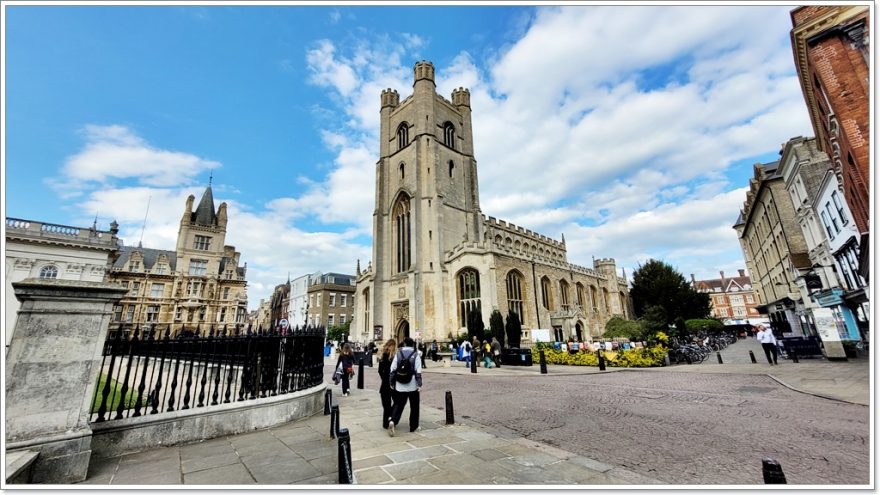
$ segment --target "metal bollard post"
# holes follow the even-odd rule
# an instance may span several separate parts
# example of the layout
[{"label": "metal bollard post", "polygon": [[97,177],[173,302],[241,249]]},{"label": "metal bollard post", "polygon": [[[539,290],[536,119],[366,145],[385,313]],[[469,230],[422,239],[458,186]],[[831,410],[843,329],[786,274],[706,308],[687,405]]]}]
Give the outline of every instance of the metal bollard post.
[{"label": "metal bollard post", "polygon": [[324,415],[330,415],[331,413],[332,395],[332,390],[328,388],[325,392]]},{"label": "metal bollard post", "polygon": [[339,406],[334,404],[331,408],[330,423],[330,434],[331,438],[337,438],[339,430]]},{"label": "metal bollard post", "polygon": [[756,358],[752,350],[749,350],[749,354],[751,362],[751,363],[756,364],[757,362]]},{"label": "metal bollard post", "polygon": [[540,366],[540,373],[542,374],[546,374],[548,373],[547,369],[547,365],[545,356],[545,352],[542,348],[539,352]]},{"label": "metal bollard post", "polygon": [[717,358],[718,364],[723,364],[723,360],[721,355],[720,352],[717,352]]},{"label": "metal bollard post", "polygon": [[605,359],[604,355],[601,351],[597,351],[598,361],[598,366],[600,371],[605,371],[606,367],[605,363]]},{"label": "metal bollard post", "polygon": [[354,480],[351,457],[350,435],[347,428],[339,431],[338,438],[338,484],[353,484]]},{"label": "metal bollard post", "polygon": [[799,363],[796,351],[793,348],[789,353],[792,359],[792,362],[795,363]]},{"label": "metal bollard post", "polygon": [[471,373],[477,373],[477,366],[476,357],[477,355],[475,350],[471,350]]},{"label": "metal bollard post", "polygon": [[363,389],[364,387],[364,362],[363,358],[360,358],[359,361],[358,373],[357,388],[359,389]]},{"label": "metal bollard post", "polygon": [[449,425],[454,424],[454,411],[453,406],[452,391],[446,391],[445,399],[446,401],[446,424]]},{"label": "metal bollard post", "polygon": [[776,460],[769,458],[762,458],[762,469],[764,481],[765,484],[788,484],[780,464]]},{"label": "metal bollard post", "polygon": [[664,354],[664,366],[668,366],[667,367],[671,365],[669,356],[668,353]]}]

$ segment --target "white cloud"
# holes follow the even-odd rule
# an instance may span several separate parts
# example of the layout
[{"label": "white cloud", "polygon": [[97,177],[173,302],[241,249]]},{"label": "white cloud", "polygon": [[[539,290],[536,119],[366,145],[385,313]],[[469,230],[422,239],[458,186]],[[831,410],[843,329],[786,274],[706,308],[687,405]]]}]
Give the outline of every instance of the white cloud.
[{"label": "white cloud", "polygon": [[58,185],[64,188],[80,189],[90,182],[106,184],[121,179],[135,179],[141,184],[148,186],[166,187],[182,183],[189,183],[200,173],[223,166],[218,162],[187,153],[158,149],[153,147],[127,127],[118,125],[103,126],[97,125],[86,125],[83,130],[86,141],[85,147],[79,152],[67,159],[62,169],[65,179]]}]

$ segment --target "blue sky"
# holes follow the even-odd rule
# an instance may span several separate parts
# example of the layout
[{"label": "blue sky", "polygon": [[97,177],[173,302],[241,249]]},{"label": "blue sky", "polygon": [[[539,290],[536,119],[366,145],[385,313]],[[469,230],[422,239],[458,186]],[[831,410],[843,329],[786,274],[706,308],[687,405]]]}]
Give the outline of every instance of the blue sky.
[{"label": "blue sky", "polygon": [[774,160],[785,140],[812,132],[792,61],[789,12],[794,6],[495,6],[473,7],[431,6],[25,6],[6,3],[5,9],[5,216],[88,227],[97,215],[100,229],[117,219],[126,245],[137,244],[150,200],[143,245],[172,250],[187,194],[201,195],[213,170],[214,198],[230,204],[228,241],[248,264],[249,306],[254,307],[285,279],[316,271],[353,273],[358,258],[365,266],[370,257],[374,170],[378,156],[379,92],[388,86],[405,98],[411,91],[413,63],[424,58],[435,63],[438,92],[447,97],[459,85],[470,88],[482,212],[558,239],[565,234],[570,262],[590,266],[592,257],[614,257],[630,273],[649,258],[666,260],[687,276],[710,278],[745,267],[732,225],[743,202],[753,163]]}]

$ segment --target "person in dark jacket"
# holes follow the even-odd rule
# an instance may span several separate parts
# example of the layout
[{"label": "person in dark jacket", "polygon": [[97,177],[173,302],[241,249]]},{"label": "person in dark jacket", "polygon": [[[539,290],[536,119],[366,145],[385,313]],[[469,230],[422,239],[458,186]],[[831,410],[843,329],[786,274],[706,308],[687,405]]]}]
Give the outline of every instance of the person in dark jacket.
[{"label": "person in dark jacket", "polygon": [[341,378],[342,384],[342,392],[343,396],[350,396],[350,381],[354,374],[354,369],[355,359],[350,343],[345,343],[343,347],[338,360],[334,377],[334,382],[338,382],[339,378]]},{"label": "person in dark jacket", "polygon": [[[395,433],[395,427],[400,421],[403,409],[409,401],[410,406],[409,427],[410,432],[420,431],[419,421],[420,389],[422,385],[422,371],[421,362],[415,345],[412,339],[408,337],[404,339],[403,347],[397,351],[392,362],[389,380],[395,391],[393,413],[388,428],[389,435],[393,437]],[[405,383],[397,383],[397,371],[404,359],[410,361],[414,375]]]},{"label": "person in dark jacket", "polygon": [[393,412],[393,399],[394,391],[391,386],[390,377],[391,364],[395,356],[397,348],[397,342],[392,338],[387,341],[382,348],[381,355],[378,366],[378,371],[381,382],[379,391],[383,409],[382,425],[384,429],[388,429],[388,423]]}]

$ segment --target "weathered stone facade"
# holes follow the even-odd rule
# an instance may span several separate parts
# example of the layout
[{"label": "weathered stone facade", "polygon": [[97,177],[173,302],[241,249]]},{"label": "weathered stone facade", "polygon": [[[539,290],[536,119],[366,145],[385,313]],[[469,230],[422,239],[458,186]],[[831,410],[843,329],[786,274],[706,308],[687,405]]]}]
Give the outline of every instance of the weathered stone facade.
[{"label": "weathered stone facade", "polygon": [[225,245],[227,218],[227,205],[222,202],[215,212],[211,187],[207,187],[197,208],[193,211],[194,196],[189,195],[180,224],[176,250],[170,251],[138,247],[123,247],[121,256],[115,261],[107,280],[130,290],[115,308],[111,330],[122,324],[155,325],[161,328],[170,327],[172,334],[177,334],[184,329],[195,330],[196,326],[245,324],[247,316],[246,265],[239,267],[240,255],[233,246]]},{"label": "weathered stone facade", "polygon": [[516,310],[523,323],[525,341],[529,339],[529,329],[553,329],[557,338],[575,337],[581,340],[600,335],[611,315],[630,316],[627,280],[617,275],[614,259],[595,260],[591,269],[568,263],[564,238],[558,241],[483,214],[480,210],[477,166],[474,153],[469,90],[461,88],[453,90],[450,101],[436,93],[433,64],[425,61],[415,64],[413,94],[401,102],[397,91],[386,90],[381,93],[380,156],[376,170],[376,198],[373,227],[373,259],[365,271],[358,270],[355,322],[352,327],[353,336],[379,340],[408,335],[425,340],[444,340],[463,331],[468,313],[478,311],[486,325],[493,310]]}]

